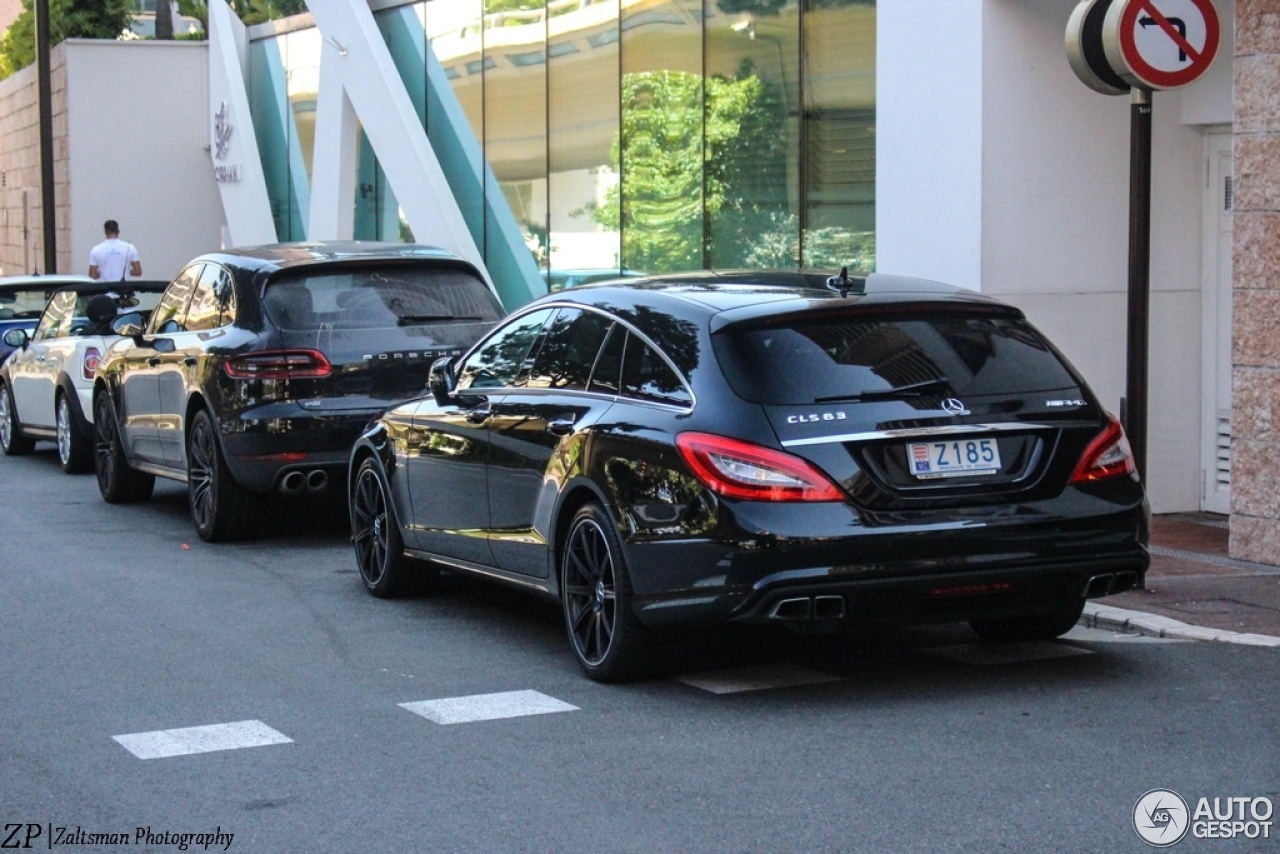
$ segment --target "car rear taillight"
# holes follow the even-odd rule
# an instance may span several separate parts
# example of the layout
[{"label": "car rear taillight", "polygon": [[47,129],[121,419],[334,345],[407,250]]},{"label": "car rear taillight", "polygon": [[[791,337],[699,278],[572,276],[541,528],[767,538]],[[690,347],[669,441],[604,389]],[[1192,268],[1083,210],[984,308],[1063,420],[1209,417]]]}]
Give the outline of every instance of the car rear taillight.
[{"label": "car rear taillight", "polygon": [[278,351],[264,351],[228,358],[223,364],[225,373],[234,379],[257,380],[308,379],[328,377],[331,372],[331,364],[322,352],[311,350],[282,350]]},{"label": "car rear taillight", "polygon": [[101,353],[97,347],[86,347],[83,355],[82,368],[82,376],[85,380],[90,381],[94,379],[97,368],[101,360]]},{"label": "car rear taillight", "polygon": [[1118,420],[1112,417],[1103,431],[1090,442],[1069,481],[1072,484],[1091,482],[1134,473],[1137,469],[1129,442]]},{"label": "car rear taillight", "polygon": [[725,497],[764,501],[843,501],[845,495],[810,463],[792,455],[748,442],[710,434],[687,432],[676,436],[676,445],[683,459],[700,482],[710,490]]}]

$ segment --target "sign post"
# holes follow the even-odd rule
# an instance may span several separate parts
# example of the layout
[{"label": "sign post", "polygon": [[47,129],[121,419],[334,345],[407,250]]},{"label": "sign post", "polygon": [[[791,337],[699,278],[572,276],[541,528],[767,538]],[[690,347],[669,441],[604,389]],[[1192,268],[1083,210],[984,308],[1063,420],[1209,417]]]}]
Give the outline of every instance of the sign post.
[{"label": "sign post", "polygon": [[1149,358],[1149,303],[1152,94],[1149,89],[1133,88],[1130,93],[1130,178],[1128,278],[1128,327],[1126,361],[1126,422],[1124,426],[1129,438],[1139,476],[1146,480]]},{"label": "sign post", "polygon": [[1131,93],[1130,182],[1125,430],[1129,438],[1140,478],[1146,479],[1148,416],[1152,106],[1153,90],[1182,87],[1201,77],[1215,58],[1220,40],[1220,23],[1211,0],[1082,0],[1069,19],[1066,36],[1067,57],[1078,78],[1093,90],[1106,94]]}]

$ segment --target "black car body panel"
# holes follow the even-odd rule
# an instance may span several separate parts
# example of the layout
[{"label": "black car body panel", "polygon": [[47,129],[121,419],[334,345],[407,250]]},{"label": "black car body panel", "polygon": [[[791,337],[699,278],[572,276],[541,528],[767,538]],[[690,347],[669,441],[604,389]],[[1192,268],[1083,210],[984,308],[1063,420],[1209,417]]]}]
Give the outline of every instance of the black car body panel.
[{"label": "black car body panel", "polygon": [[[1121,470],[1095,481],[1071,479],[1111,421],[1078,373],[1011,307],[975,293],[931,282],[873,274],[844,296],[821,287],[825,275],[736,272],[688,274],[574,288],[528,305],[457,362],[460,388],[443,401],[428,396],[391,409],[355,444],[352,466],[375,456],[388,479],[407,554],[521,585],[559,599],[558,567],[568,521],[585,502],[599,502],[616,524],[631,581],[634,613],[650,628],[684,628],[728,621],[774,622],[809,628],[923,621],[978,620],[1072,609],[1086,598],[1141,586],[1147,566],[1148,506],[1137,475]],[[934,326],[959,347],[974,379],[1016,385],[1030,369],[1051,379],[966,396],[926,374],[914,387],[882,362],[868,362],[889,379],[867,388],[869,399],[777,402],[735,386],[735,367],[726,363],[724,336],[813,322],[858,323],[894,344],[872,348],[890,360],[925,352],[893,331],[869,326],[892,318],[937,318],[970,327]],[[838,491],[838,501],[757,500],[716,493],[694,472],[676,444],[681,434],[715,434],[808,463]],[[590,380],[573,380],[575,357],[560,351],[568,388],[536,381],[561,312],[594,314],[613,325],[590,360]],[[912,473],[911,446],[962,441],[1000,461],[987,471],[926,478]],[[540,331],[509,346],[501,359],[482,356],[523,320]],[[625,357],[610,350],[616,334],[626,335]],[[649,359],[647,366],[629,364],[633,351]],[[798,389],[823,377],[796,377]]]}]

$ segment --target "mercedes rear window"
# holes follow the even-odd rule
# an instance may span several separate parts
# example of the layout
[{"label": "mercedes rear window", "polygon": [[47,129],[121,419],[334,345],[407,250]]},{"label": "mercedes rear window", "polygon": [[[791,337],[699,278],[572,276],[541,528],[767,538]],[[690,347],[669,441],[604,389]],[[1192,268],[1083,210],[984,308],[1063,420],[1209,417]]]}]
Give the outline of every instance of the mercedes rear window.
[{"label": "mercedes rear window", "polygon": [[335,331],[403,327],[448,323],[493,322],[504,314],[495,296],[480,278],[462,269],[438,266],[395,265],[289,276],[268,282],[264,298],[265,313],[277,327],[287,331]]},{"label": "mercedes rear window", "polygon": [[796,321],[764,327],[728,328],[713,336],[715,354],[734,392],[748,401],[767,404],[795,404],[914,397],[1010,395],[1079,387],[1071,372],[1040,335],[1023,320],[1005,317],[932,314],[892,316],[848,316]]}]

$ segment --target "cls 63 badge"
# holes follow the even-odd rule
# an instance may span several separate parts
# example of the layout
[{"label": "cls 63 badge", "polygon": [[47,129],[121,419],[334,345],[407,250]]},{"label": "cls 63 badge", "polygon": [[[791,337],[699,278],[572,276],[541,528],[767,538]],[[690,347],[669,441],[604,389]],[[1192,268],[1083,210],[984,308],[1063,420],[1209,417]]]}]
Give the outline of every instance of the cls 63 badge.
[{"label": "cls 63 badge", "polygon": [[787,416],[786,421],[789,424],[799,424],[819,422],[829,422],[846,420],[846,413],[842,411],[832,412],[818,413]]}]

